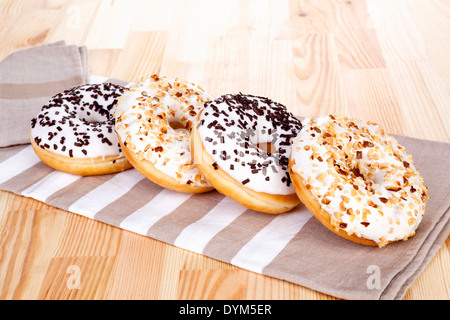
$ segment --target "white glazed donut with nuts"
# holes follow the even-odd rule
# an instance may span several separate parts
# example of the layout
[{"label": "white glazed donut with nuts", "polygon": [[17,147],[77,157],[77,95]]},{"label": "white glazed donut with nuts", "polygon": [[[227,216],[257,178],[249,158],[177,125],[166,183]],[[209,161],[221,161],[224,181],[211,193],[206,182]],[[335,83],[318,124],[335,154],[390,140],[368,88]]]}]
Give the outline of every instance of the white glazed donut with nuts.
[{"label": "white glazed donut with nuts", "polygon": [[397,240],[405,240],[414,235],[415,231],[422,219],[427,199],[427,189],[417,168],[403,146],[399,145],[395,138],[389,135],[375,123],[351,119],[341,115],[332,115],[314,120],[305,119],[304,128],[292,143],[290,162],[290,172],[293,183],[299,197],[318,219],[331,230],[343,237],[362,244],[383,246]]},{"label": "white glazed donut with nuts", "polygon": [[170,79],[153,74],[151,78],[134,83],[129,86],[123,96],[119,99],[114,116],[116,121],[115,128],[121,145],[127,158],[139,172],[152,181],[166,188],[181,192],[196,193],[206,192],[214,189],[198,170],[192,160],[190,148],[190,131],[197,115],[203,106],[205,102],[212,99],[200,86],[177,79]]}]

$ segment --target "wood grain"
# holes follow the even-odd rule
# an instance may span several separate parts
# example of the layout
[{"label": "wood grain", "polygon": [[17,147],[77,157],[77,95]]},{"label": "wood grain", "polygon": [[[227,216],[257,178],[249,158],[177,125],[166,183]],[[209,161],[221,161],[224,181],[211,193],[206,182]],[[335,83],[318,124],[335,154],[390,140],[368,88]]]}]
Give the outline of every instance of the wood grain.
[{"label": "wood grain", "polygon": [[[284,104],[295,114],[314,117],[338,112],[378,122],[390,132],[450,143],[450,59],[450,4],[444,0],[229,0],[162,1],[126,0],[2,0],[0,4],[0,59],[19,49],[64,39],[69,44],[85,45],[89,48],[90,73],[132,81],[156,73],[187,79],[199,83],[213,95],[241,92],[268,96]],[[332,299],[336,298],[288,282],[260,275],[120,229],[48,206],[40,202],[0,191],[0,299]],[[450,238],[448,238],[431,262],[407,291],[405,299],[450,299]],[[73,282],[78,271],[79,283]]]}]

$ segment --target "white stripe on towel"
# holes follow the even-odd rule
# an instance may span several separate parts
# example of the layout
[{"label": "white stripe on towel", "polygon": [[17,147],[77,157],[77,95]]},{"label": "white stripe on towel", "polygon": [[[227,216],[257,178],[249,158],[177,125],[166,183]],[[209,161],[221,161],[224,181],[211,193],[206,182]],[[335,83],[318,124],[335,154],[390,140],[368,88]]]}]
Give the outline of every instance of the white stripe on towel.
[{"label": "white stripe on towel", "polygon": [[192,194],[178,192],[167,189],[164,189],[145,205],[127,217],[120,223],[120,227],[127,230],[135,232],[139,234],[146,235],[148,229],[152,226],[159,220],[173,211],[192,196]]},{"label": "white stripe on towel", "polygon": [[263,268],[271,262],[283,249],[289,242],[301,229],[313,215],[305,208],[304,208],[298,212],[281,214],[274,219],[251,239],[246,245],[244,245],[231,261],[233,265],[259,273],[262,273]]},{"label": "white stripe on towel", "polygon": [[31,197],[40,201],[45,202],[47,198],[56,192],[81,178],[81,176],[62,172],[58,171],[54,171],[22,192],[21,194],[27,197]]},{"label": "white stripe on towel", "polygon": [[0,183],[7,181],[15,176],[16,176],[40,162],[40,160],[34,152],[32,147],[30,145],[9,158],[0,163]]},{"label": "white stripe on towel", "polygon": [[218,233],[226,227],[240,215],[247,210],[247,208],[226,197],[204,216],[184,229],[177,238],[173,245],[199,253],[201,253],[209,241]]},{"label": "white stripe on towel", "polygon": [[83,215],[90,218],[94,218],[95,214],[105,207],[125,194],[137,183],[145,177],[133,169],[116,174],[113,178],[112,178],[99,186],[73,203],[68,209],[69,211]]}]

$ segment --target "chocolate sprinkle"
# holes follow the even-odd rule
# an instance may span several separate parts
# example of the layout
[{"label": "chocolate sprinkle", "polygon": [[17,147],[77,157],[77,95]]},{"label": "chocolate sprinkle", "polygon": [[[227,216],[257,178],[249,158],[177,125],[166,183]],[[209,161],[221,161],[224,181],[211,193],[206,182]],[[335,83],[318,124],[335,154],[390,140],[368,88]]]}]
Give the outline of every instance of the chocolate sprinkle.
[{"label": "chocolate sprinkle", "polygon": [[[264,181],[270,181],[269,175],[278,174],[284,171],[286,173],[279,179],[287,187],[292,186],[288,170],[291,141],[302,128],[301,121],[291,114],[286,107],[265,97],[246,95],[240,93],[235,95],[224,95],[215,100],[206,102],[204,107],[204,111],[198,125],[199,131],[203,126],[209,133],[205,139],[212,147],[212,155],[219,161],[231,161],[235,164],[227,164],[227,168],[232,171],[238,168],[248,168],[249,176],[242,180],[242,184],[250,183],[254,176],[264,175]],[[254,141],[258,139],[258,135],[269,137],[272,148],[270,152],[262,149]],[[238,148],[229,151],[229,144],[235,144]],[[212,167],[218,167],[216,161]]]},{"label": "chocolate sprinkle", "polygon": [[[67,149],[65,144],[69,141],[73,141],[69,146],[68,156],[73,157],[81,153],[88,157],[89,149],[85,148],[91,144],[91,140],[96,139],[102,143],[110,146],[114,144],[106,137],[100,135],[101,129],[106,127],[108,132],[113,134],[114,119],[113,114],[114,108],[125,89],[126,88],[109,83],[103,83],[101,84],[83,85],[67,90],[52,97],[48,103],[43,106],[39,114],[31,120],[32,134],[35,127],[46,128],[47,133],[45,137],[34,136],[34,140],[39,147],[46,149],[60,150],[61,152],[65,153]],[[53,142],[50,144],[46,142]]]}]

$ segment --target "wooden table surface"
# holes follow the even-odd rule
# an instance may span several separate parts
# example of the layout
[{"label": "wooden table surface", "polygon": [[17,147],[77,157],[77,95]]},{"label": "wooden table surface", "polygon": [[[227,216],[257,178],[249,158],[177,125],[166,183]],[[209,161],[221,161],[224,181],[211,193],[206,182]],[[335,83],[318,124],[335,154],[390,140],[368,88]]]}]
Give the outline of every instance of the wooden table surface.
[{"label": "wooden table surface", "polygon": [[[390,132],[421,138],[450,142],[450,2],[446,0],[291,0],[197,0],[193,1],[83,0],[0,0],[0,59],[21,48],[62,40],[70,44],[86,45],[89,51],[90,73],[132,81],[155,73],[199,83],[213,95],[241,92],[267,96],[282,103],[298,115],[315,117],[337,112],[377,122]],[[260,275],[139,235],[51,207],[34,200],[0,191],[0,299],[335,299],[330,296],[284,281]],[[450,299],[450,237],[406,293],[405,299]]]}]

